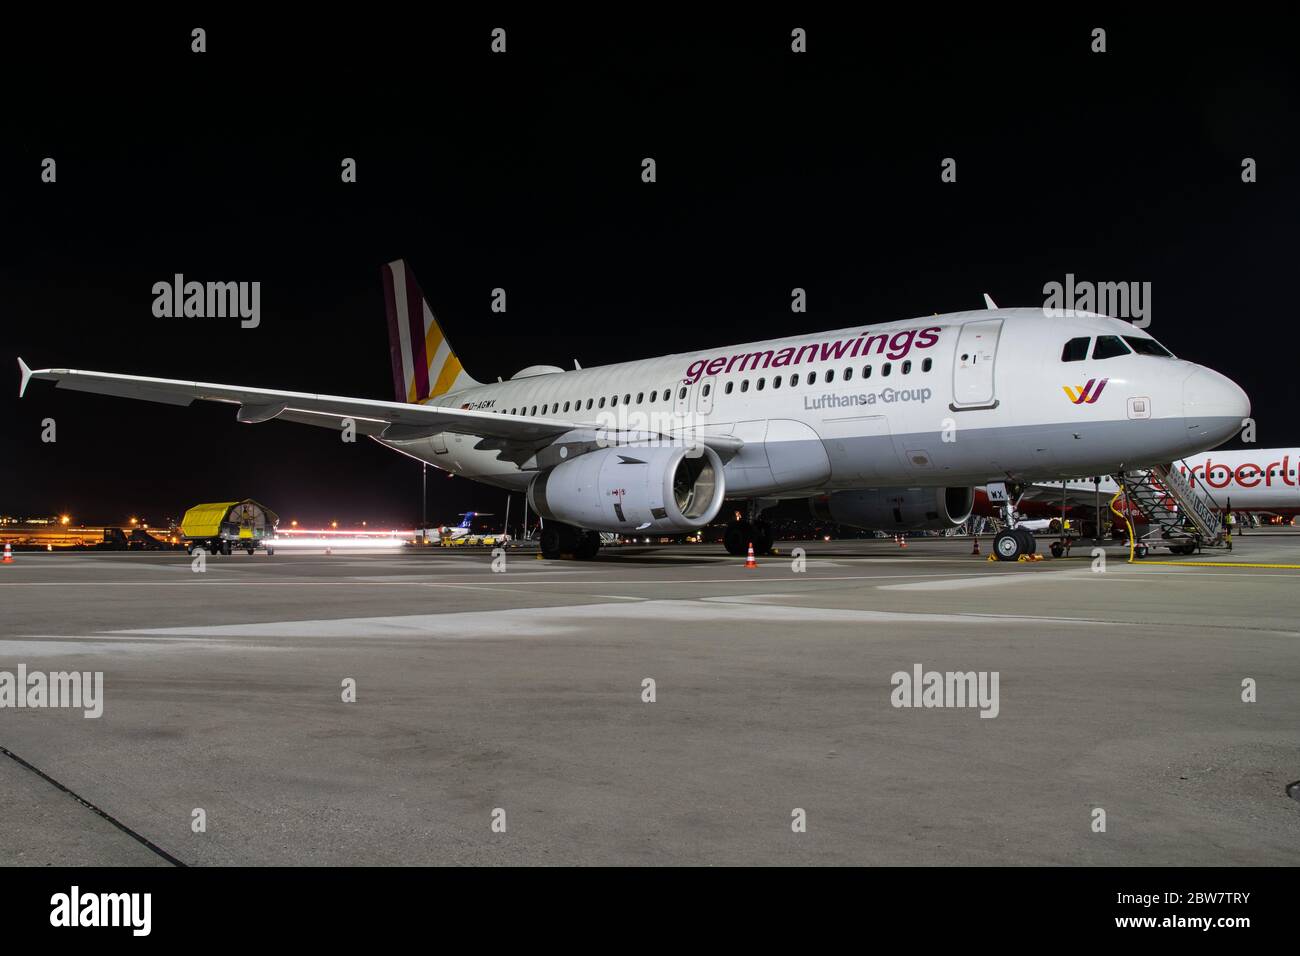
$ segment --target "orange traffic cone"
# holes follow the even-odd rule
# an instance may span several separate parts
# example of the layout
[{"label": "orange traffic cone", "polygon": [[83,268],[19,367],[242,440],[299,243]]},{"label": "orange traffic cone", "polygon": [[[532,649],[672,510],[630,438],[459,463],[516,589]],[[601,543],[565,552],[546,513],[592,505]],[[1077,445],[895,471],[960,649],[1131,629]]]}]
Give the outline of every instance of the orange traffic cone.
[{"label": "orange traffic cone", "polygon": [[899,535],[899,544],[900,548],[905,549],[908,547],[907,542],[907,538],[905,534]]},{"label": "orange traffic cone", "polygon": [[6,542],[4,546],[3,563],[13,563],[12,549],[10,543]]},{"label": "orange traffic cone", "polygon": [[748,552],[746,562],[744,566],[747,569],[756,569],[758,566],[756,561],[752,542],[750,542],[748,546]]},{"label": "orange traffic cone", "polygon": [[971,553],[973,555],[978,555],[981,553],[980,550],[978,537],[976,536],[973,540],[973,549]]}]

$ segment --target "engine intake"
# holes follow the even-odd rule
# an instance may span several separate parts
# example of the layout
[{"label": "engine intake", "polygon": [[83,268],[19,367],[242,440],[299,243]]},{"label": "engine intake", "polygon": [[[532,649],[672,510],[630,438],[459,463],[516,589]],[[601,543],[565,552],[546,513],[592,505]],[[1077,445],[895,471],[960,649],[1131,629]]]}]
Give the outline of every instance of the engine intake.
[{"label": "engine intake", "polygon": [[889,531],[920,530],[943,530],[961,525],[970,517],[974,501],[974,489],[963,487],[931,487],[903,489],[880,489],[838,492],[809,499],[814,517],[850,527]]},{"label": "engine intake", "polygon": [[646,530],[676,534],[699,529],[711,522],[722,506],[724,491],[723,465],[716,452],[704,445],[622,445],[581,454],[534,478],[528,489],[529,504],[540,516],[591,530],[622,532]]}]

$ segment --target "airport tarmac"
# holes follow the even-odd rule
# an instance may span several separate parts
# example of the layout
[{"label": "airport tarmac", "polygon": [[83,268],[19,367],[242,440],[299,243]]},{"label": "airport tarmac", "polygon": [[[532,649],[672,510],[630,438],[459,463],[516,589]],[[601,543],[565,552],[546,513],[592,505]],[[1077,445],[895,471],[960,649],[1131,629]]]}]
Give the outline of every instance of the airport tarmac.
[{"label": "airport tarmac", "polygon": [[[1300,777],[1300,569],[1198,566],[1203,561],[1300,565],[1300,533],[1247,534],[1232,553],[1129,565],[1116,547],[1098,573],[1085,546],[1070,559],[1006,565],[970,555],[969,540],[912,539],[904,551],[888,540],[804,542],[806,570],[796,571],[789,541],[752,571],[713,545],[611,549],[594,562],[550,562],[513,551],[497,574],[486,551],[245,555],[211,558],[200,574],[181,553],[21,554],[0,569],[0,671],[103,671],[104,713],[96,720],[70,709],[0,709],[0,864],[881,864],[1300,864],[1300,806],[1284,789]],[[997,717],[971,707],[893,707],[893,674],[923,670],[998,673]],[[1257,701],[1242,702],[1244,680],[1255,682]],[[806,813],[806,833],[792,830],[796,809]],[[343,701],[345,680],[355,680],[356,702]],[[194,811],[203,810],[207,829],[194,833]]]}]

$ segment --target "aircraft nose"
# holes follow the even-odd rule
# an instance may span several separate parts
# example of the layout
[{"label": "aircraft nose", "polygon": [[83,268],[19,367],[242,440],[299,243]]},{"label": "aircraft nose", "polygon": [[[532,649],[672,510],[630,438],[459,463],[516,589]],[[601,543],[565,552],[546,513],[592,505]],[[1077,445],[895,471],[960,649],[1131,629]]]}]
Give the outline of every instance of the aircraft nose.
[{"label": "aircraft nose", "polygon": [[1250,415],[1250,398],[1235,382],[1223,375],[1208,368],[1197,366],[1183,382],[1183,399],[1184,415],[1189,437],[1205,443],[1205,448],[1226,440],[1241,428],[1243,419]]}]

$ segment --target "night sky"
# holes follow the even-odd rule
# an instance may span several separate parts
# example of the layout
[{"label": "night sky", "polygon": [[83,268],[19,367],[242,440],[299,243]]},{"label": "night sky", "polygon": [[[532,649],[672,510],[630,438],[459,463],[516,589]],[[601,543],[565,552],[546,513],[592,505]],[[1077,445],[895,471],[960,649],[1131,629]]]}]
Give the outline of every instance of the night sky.
[{"label": "night sky", "polygon": [[[412,525],[420,514],[420,465],[365,439],[346,446],[333,431],[283,423],[237,425],[232,405],[173,407],[66,392],[35,382],[19,403],[15,355],[30,363],[390,399],[392,392],[379,266],[406,257],[467,368],[482,381],[537,363],[588,365],[980,306],[987,290],[1001,306],[1041,305],[1046,281],[1151,281],[1153,334],[1181,356],[1227,373],[1251,393],[1262,446],[1300,443],[1292,413],[1299,328],[1293,302],[1300,207],[1297,20],[1168,13],[1148,22],[1112,14],[958,19],[928,10],[914,21],[731,17],[731,21],[649,7],[638,21],[507,17],[415,21],[399,10],[338,14],[338,24],[275,24],[258,17],[101,24],[48,21],[6,36],[4,133],[0,138],[0,307],[9,384],[0,400],[0,514],[70,513],[87,523],[175,517],[195,502],[254,496],[289,519]],[[235,319],[154,318],[152,285],[179,272],[194,280],[262,282],[262,325],[245,331]],[[466,508],[502,512],[504,493],[430,471],[430,520],[447,521]],[[192,27],[207,27],[208,53],[190,53]],[[790,53],[792,27],[808,29],[808,53]],[[790,313],[790,289],[807,289],[808,313]],[[489,52],[492,27],[507,29],[507,54]],[[342,158],[357,159],[358,183],[340,183]],[[491,289],[506,288],[509,312],[490,312]],[[1107,28],[1107,53],[1089,52],[1094,26]],[[43,157],[57,159],[57,183],[39,181]],[[641,182],[641,159],[655,157],[659,182]],[[942,158],[957,159],[957,183],[940,182]],[[1258,161],[1258,183],[1242,184],[1242,158]],[[57,420],[57,443],[40,442],[42,418]]]}]

